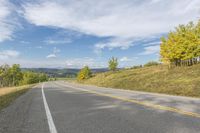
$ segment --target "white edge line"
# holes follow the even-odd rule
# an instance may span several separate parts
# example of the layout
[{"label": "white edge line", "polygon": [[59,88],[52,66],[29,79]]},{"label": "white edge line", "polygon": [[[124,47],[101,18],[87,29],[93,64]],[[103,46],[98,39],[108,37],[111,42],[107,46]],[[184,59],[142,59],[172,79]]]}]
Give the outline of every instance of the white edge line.
[{"label": "white edge line", "polygon": [[50,133],[57,133],[57,130],[54,123],[50,110],[47,102],[46,99],[43,88],[44,88],[44,84],[42,84],[42,95],[45,109],[48,123],[49,127]]}]

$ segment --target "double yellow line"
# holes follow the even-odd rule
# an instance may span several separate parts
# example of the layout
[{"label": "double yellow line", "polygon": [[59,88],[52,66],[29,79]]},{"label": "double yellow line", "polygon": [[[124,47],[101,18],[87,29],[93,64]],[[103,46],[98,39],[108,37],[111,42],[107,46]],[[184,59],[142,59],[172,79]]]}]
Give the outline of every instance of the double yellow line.
[{"label": "double yellow line", "polygon": [[148,102],[140,101],[134,99],[130,99],[122,97],[112,95],[108,94],[106,94],[90,90],[79,88],[67,85],[62,84],[58,84],[60,85],[71,88],[78,90],[87,92],[102,96],[104,96],[120,100],[127,102],[129,102],[141,105],[152,108],[161,110],[173,112],[181,114],[187,116],[195,117],[196,118],[200,118],[200,114],[192,112],[186,111],[179,109],[171,107],[165,106],[154,104]]}]

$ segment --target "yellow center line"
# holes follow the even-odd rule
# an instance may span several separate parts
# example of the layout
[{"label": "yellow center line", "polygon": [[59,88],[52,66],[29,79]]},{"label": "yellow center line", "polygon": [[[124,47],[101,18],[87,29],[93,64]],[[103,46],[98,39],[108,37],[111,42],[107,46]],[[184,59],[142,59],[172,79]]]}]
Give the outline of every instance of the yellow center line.
[{"label": "yellow center line", "polygon": [[79,88],[67,85],[61,84],[64,86],[72,88],[78,90],[87,92],[102,96],[104,96],[120,100],[133,103],[141,105],[152,108],[162,110],[178,113],[183,115],[190,116],[197,118],[200,118],[200,114],[188,111],[186,111],[179,109],[171,107],[155,104],[149,103],[150,102],[139,101],[134,99],[130,99],[123,97],[115,96],[110,94],[106,94],[91,90],[83,89],[84,88]]}]

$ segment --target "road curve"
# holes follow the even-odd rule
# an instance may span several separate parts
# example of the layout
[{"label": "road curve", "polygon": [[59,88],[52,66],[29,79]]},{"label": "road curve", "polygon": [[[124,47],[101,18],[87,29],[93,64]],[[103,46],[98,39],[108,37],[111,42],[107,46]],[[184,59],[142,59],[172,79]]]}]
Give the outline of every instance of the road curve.
[{"label": "road curve", "polygon": [[[61,82],[49,82],[44,84],[43,89],[42,88],[42,84],[37,86],[21,96],[7,108],[3,109],[0,113],[0,133],[200,133],[200,119],[198,116],[200,110],[199,99],[189,99],[182,97],[172,97],[147,94],[136,94],[136,92],[108,89],[103,89],[96,87],[77,85]],[[173,109],[177,109],[177,111],[171,111],[164,108],[158,108],[153,106],[158,104],[163,107],[168,107]],[[150,102],[151,106],[139,103],[147,103],[143,100]],[[189,113],[194,113],[195,115],[189,115]],[[185,114],[180,111],[186,112]]]}]

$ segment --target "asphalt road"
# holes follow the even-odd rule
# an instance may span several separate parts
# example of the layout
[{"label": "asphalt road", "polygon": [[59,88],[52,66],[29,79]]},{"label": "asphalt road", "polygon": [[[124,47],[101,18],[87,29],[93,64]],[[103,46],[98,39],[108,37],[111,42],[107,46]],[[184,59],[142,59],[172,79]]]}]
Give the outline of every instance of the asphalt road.
[{"label": "asphalt road", "polygon": [[4,109],[0,112],[0,133],[200,133],[200,100],[191,98],[177,97],[162,95],[155,95],[148,93],[143,93],[110,89],[104,89],[97,87],[77,85],[61,82],[48,82],[43,85],[45,86],[39,85],[20,97],[8,107]]}]

